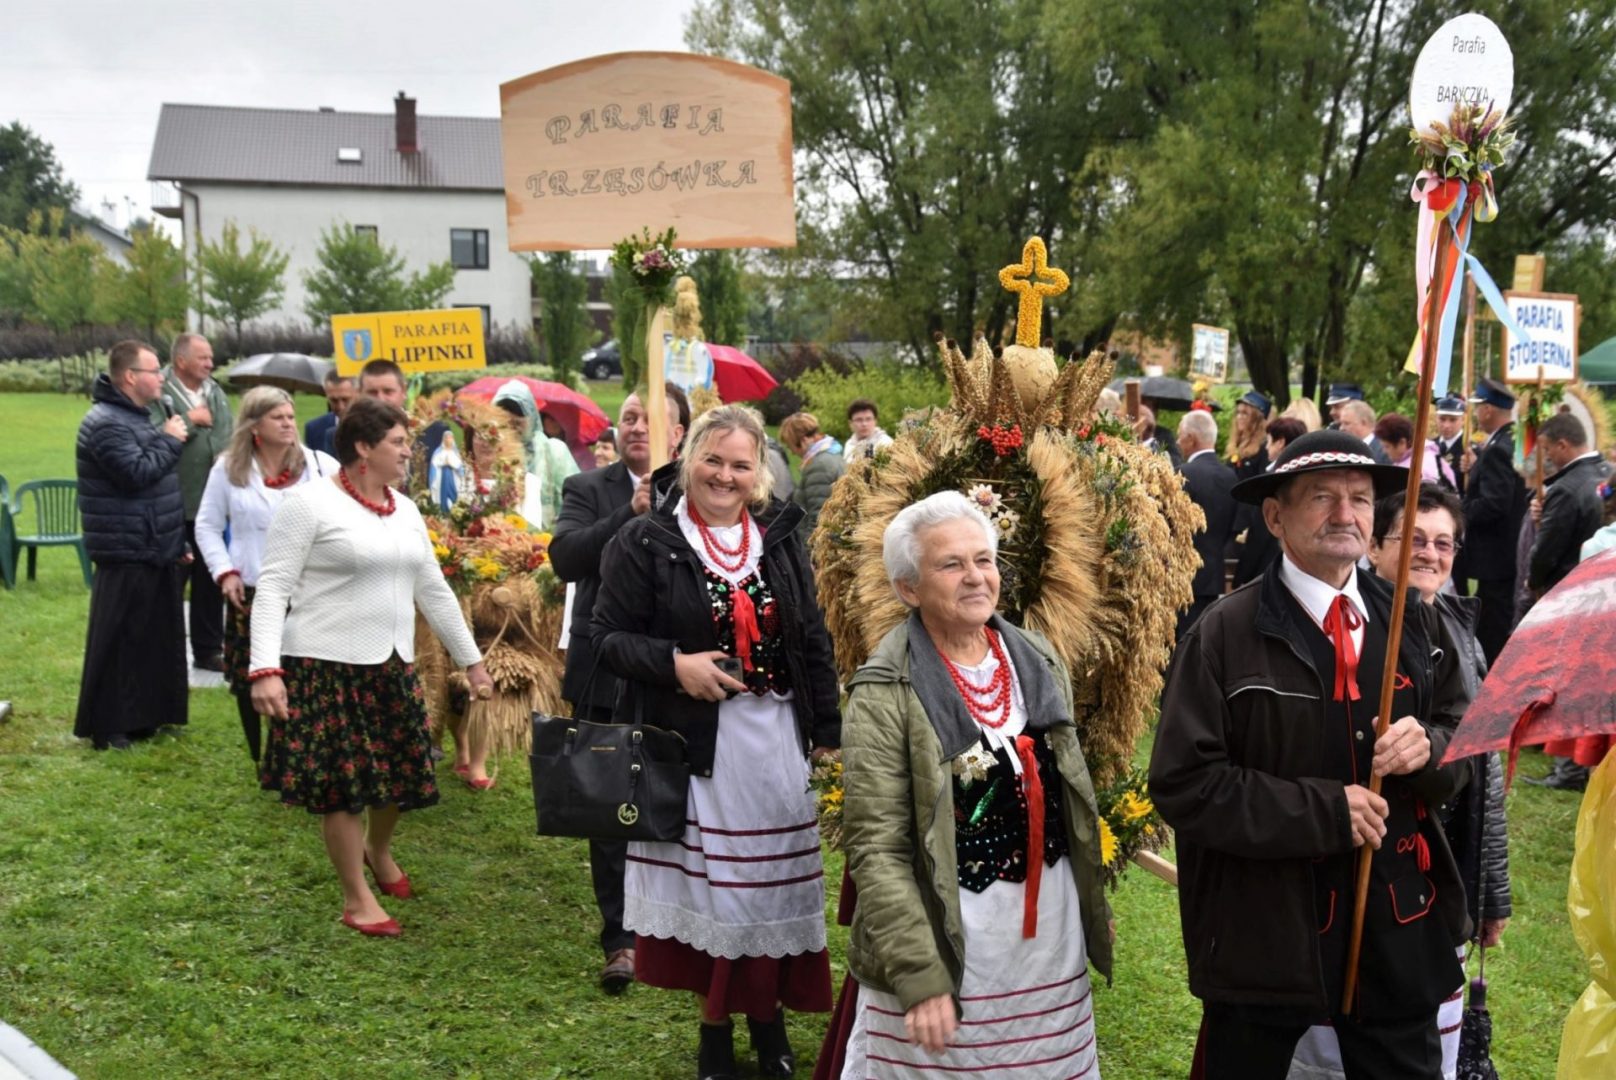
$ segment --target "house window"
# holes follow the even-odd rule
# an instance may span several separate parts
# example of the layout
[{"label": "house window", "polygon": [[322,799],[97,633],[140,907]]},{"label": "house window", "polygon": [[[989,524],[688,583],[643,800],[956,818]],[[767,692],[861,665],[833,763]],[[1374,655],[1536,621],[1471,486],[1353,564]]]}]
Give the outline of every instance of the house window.
[{"label": "house window", "polygon": [[488,244],[488,229],[451,229],[451,260],[457,269],[487,269],[489,265]]},{"label": "house window", "polygon": [[379,234],[377,225],[354,225],[353,228],[355,235],[363,237],[375,242],[379,242]]}]

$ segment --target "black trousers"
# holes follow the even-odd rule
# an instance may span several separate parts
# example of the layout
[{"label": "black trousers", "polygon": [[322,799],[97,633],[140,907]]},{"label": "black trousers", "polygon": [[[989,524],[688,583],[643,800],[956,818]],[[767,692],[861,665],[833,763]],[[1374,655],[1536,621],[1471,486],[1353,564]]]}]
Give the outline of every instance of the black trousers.
[{"label": "black trousers", "polygon": [[[1203,1004],[1202,1044],[1205,1080],[1286,1080],[1297,1043],[1310,1025],[1304,1021],[1275,1014],[1273,1010],[1208,1002]],[[1406,1020],[1363,1022],[1337,1014],[1332,1022],[1338,1039],[1347,1080],[1442,1080],[1442,1055],[1435,1011],[1428,1015]]]},{"label": "black trousers", "polygon": [[1475,633],[1490,666],[1494,664],[1512,632],[1514,621],[1515,595],[1515,578],[1505,579],[1477,580],[1476,595],[1481,602]]},{"label": "black trousers", "polygon": [[244,736],[252,761],[257,764],[261,760],[262,740],[262,731],[261,718],[253,708],[250,692],[233,693],[238,708],[238,712]]},{"label": "black trousers", "polygon": [[186,521],[186,539],[194,558],[187,570],[187,577],[190,587],[189,636],[194,660],[201,661],[221,653],[223,645],[223,598],[221,590],[211,575],[196,543],[194,519]]},{"label": "black trousers", "polygon": [[[598,909],[603,920],[599,939],[603,951],[607,956],[618,950],[635,946],[635,933],[624,929],[624,880],[626,869],[627,842],[590,840],[589,846],[592,883]],[[575,709],[575,715],[593,722],[608,723],[612,721],[612,710],[596,706],[584,706]]]}]

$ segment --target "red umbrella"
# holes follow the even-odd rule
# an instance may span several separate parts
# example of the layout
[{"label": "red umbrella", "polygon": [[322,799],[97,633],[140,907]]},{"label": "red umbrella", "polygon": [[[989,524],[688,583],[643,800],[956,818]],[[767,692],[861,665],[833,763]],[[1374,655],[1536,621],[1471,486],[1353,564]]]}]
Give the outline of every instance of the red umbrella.
[{"label": "red umbrella", "polygon": [[706,343],[714,364],[714,380],[719,397],[726,402],[748,401],[765,398],[779,383],[754,359],[737,348],[710,343]]},{"label": "red umbrella", "polygon": [[528,387],[541,411],[552,416],[561,424],[569,445],[578,446],[592,443],[611,426],[611,422],[603,410],[590,398],[561,384],[518,375],[491,375],[478,379],[457,391],[458,395],[492,400],[501,386],[514,379]]},{"label": "red umbrella", "polygon": [[1515,630],[1465,714],[1445,755],[1446,762],[1493,750],[1509,749],[1509,777],[1512,777],[1520,746],[1616,734],[1616,681],[1609,677],[1610,658],[1616,654],[1616,552],[1615,548],[1583,561],[1532,607]]}]

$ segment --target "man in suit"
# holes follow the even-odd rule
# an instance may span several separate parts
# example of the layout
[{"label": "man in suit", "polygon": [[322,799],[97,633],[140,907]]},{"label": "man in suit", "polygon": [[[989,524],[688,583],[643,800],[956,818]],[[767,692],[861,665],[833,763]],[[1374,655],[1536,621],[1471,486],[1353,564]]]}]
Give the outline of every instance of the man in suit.
[{"label": "man in suit", "polygon": [[[1363,391],[1356,384],[1346,383],[1338,383],[1330,386],[1325,400],[1330,419],[1327,427],[1333,430],[1340,430],[1343,406],[1352,401],[1364,401]],[[1371,415],[1370,424],[1373,425],[1374,419]]]},{"label": "man in suit", "polygon": [[1375,432],[1376,416],[1373,407],[1363,400],[1348,400],[1341,405],[1338,415],[1339,429],[1362,440],[1376,463],[1386,465],[1392,464],[1390,457]]},{"label": "man in suit", "polygon": [[1464,474],[1462,465],[1465,448],[1463,442],[1465,403],[1461,397],[1450,394],[1440,397],[1435,404],[1436,424],[1438,433],[1435,442],[1438,453],[1448,467],[1439,472],[1439,484],[1454,491],[1462,497],[1464,490]]},{"label": "man in suit", "polygon": [[1177,634],[1180,640],[1200,616],[1224,591],[1225,574],[1224,553],[1232,534],[1237,508],[1230,492],[1236,481],[1235,472],[1216,455],[1217,426],[1211,414],[1203,411],[1191,411],[1181,418],[1178,433],[1178,446],[1184,458],[1182,473],[1186,492],[1206,515],[1206,529],[1196,533],[1192,541],[1202,563],[1192,582],[1194,602],[1180,615]]},{"label": "man in suit", "polygon": [[1465,491],[1462,499],[1466,526],[1466,541],[1454,575],[1476,580],[1476,595],[1482,601],[1475,632],[1490,666],[1495,661],[1513,629],[1516,574],[1516,550],[1526,506],[1525,484],[1514,466],[1513,411],[1516,399],[1505,384],[1486,377],[1478,382],[1472,399],[1477,427],[1488,436],[1479,454],[1467,448],[1464,453]]},{"label": "man in suit", "polygon": [[312,419],[306,424],[304,442],[310,449],[322,451],[335,457],[334,439],[336,427],[357,393],[353,378],[339,374],[334,367],[324,378],[323,387],[328,405],[328,412]]},{"label": "man in suit", "polygon": [[[588,630],[600,582],[599,555],[619,529],[653,506],[650,430],[647,415],[638,393],[629,395],[621,407],[617,431],[619,460],[604,467],[568,476],[562,487],[562,503],[548,551],[555,574],[576,588],[561,695],[572,705],[574,717],[609,723],[618,691],[618,681],[609,671],[597,670]],[[599,980],[608,993],[620,993],[634,978],[634,935],[623,927],[626,842],[589,841],[592,881],[603,924],[599,941],[607,959]],[[668,393],[668,456],[676,456],[690,418],[683,394]]]}]

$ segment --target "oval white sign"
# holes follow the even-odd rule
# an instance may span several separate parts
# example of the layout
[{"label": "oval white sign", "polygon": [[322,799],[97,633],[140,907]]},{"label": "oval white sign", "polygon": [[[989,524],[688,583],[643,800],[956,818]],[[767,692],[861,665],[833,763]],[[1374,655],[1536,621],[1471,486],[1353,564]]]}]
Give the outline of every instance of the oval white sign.
[{"label": "oval white sign", "polygon": [[1418,133],[1425,134],[1433,122],[1449,124],[1455,105],[1461,103],[1487,105],[1507,113],[1513,89],[1513,54],[1499,27],[1485,16],[1469,12],[1447,22],[1426,42],[1415,63],[1410,95],[1411,124]]}]

